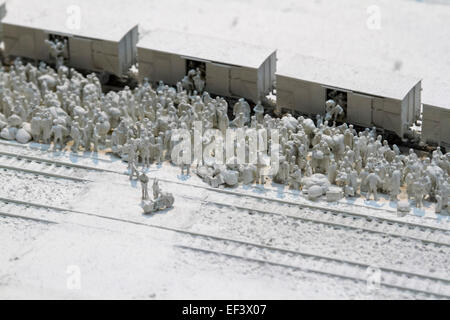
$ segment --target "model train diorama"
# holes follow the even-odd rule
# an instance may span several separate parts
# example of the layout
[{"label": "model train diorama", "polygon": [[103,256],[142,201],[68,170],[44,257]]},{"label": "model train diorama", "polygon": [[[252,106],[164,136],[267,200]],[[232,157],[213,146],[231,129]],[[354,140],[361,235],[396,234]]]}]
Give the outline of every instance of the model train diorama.
[{"label": "model train diorama", "polygon": [[[76,30],[67,27],[59,14],[41,16],[38,12],[12,16],[6,15],[5,4],[2,4],[2,34],[4,45],[4,62],[12,61],[16,57],[36,62],[41,61],[51,63],[51,51],[45,40],[56,40],[65,42],[64,62],[67,66],[99,74],[103,82],[107,83],[112,78],[126,80],[132,67],[136,65],[138,72],[137,79],[141,81],[146,78],[153,83],[162,81],[166,84],[174,85],[183,78],[190,69],[200,69],[205,79],[205,90],[212,94],[228,97],[242,97],[253,102],[264,100],[271,93],[275,93],[277,109],[314,117],[325,113],[326,101],[331,98],[337,99],[342,107],[345,121],[363,127],[376,127],[403,139],[417,137],[424,143],[450,147],[450,110],[444,107],[422,103],[421,95],[422,87],[421,79],[341,64],[337,65],[317,58],[297,55],[277,66],[276,50],[252,45],[191,34],[160,30],[154,30],[140,35],[137,24],[102,22],[97,19],[83,21],[83,27]],[[420,128],[413,135],[412,127]]]}]

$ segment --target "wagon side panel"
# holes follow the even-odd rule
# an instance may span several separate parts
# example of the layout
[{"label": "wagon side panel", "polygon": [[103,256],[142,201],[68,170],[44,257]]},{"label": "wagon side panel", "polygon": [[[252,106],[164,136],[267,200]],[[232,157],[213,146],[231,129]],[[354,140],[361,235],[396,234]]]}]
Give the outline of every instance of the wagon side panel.
[{"label": "wagon side panel", "polygon": [[31,59],[36,59],[35,48],[35,34],[33,29],[7,24],[3,24],[3,32],[5,48],[5,52],[7,56],[12,56],[25,57]]}]

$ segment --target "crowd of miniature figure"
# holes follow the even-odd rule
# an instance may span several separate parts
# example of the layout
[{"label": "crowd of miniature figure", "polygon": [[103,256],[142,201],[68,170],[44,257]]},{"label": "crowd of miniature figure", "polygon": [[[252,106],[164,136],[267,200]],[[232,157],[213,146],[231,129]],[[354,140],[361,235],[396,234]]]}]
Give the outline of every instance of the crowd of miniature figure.
[{"label": "crowd of miniature figure", "polygon": [[[404,186],[408,199],[414,200],[417,207],[421,207],[424,200],[435,201],[436,213],[447,209],[450,190],[450,153],[443,154],[438,147],[430,157],[419,158],[412,150],[407,154],[402,154],[396,145],[391,146],[377,134],[375,128],[356,133],[352,125],[343,124],[338,126],[332,121],[339,106],[333,101],[327,101],[328,114],[318,117],[315,124],[311,119],[286,115],[277,118],[266,114],[260,102],[253,109],[253,116],[249,104],[241,98],[232,108],[233,120],[229,120],[227,101],[220,97],[213,98],[203,90],[204,84],[198,75],[198,71],[192,71],[174,88],[160,83],[155,89],[146,81],[132,90],[126,86],[122,91],[103,93],[99,79],[93,74],[85,76],[75,70],[61,65],[57,71],[42,63],[37,67],[17,59],[7,72],[3,67],[0,72],[1,102],[0,126],[2,138],[25,143],[32,141],[54,144],[54,148],[64,148],[68,143],[74,152],[81,150],[97,150],[107,147],[128,161],[130,176],[140,178],[143,185],[143,200],[147,200],[146,175],[138,171],[140,163],[144,168],[154,163],[160,164],[169,159],[173,145],[171,138],[174,129],[181,128],[193,130],[193,121],[201,121],[204,128],[216,128],[222,131],[230,127],[269,129],[277,128],[280,133],[280,158],[279,169],[272,182],[288,185],[293,189],[302,190],[312,199],[326,194],[331,198],[341,195],[348,197],[361,195],[378,200],[377,192],[388,194],[391,201],[397,201]],[[267,182],[258,173],[258,165],[250,164],[230,165],[204,164],[195,168],[195,172],[207,183],[214,187]],[[173,204],[173,198],[166,194],[158,205],[150,203],[151,210],[158,206],[164,207]],[[159,190],[154,197],[161,197]]]}]

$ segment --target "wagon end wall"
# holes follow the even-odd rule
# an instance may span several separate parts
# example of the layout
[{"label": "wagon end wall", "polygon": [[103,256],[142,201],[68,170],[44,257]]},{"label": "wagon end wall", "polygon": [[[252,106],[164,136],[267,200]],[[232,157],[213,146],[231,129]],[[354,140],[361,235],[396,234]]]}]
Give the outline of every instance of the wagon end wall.
[{"label": "wagon end wall", "polygon": [[450,147],[450,109],[442,108],[426,104],[424,104],[423,107],[422,137],[425,142],[431,144],[435,144],[444,146],[448,148]]}]

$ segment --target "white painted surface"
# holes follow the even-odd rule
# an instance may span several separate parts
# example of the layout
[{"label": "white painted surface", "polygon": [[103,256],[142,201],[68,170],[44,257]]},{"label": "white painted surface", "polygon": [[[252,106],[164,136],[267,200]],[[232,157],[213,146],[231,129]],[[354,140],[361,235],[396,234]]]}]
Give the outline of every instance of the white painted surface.
[{"label": "white painted surface", "polygon": [[[117,19],[117,15],[111,15],[108,6],[105,2],[78,1],[64,0],[46,0],[37,6],[31,1],[9,1],[7,4],[7,15],[4,20],[4,23],[31,28],[90,38],[117,42],[121,40],[125,34],[135,27],[137,23],[122,19]],[[70,10],[76,7],[76,10]],[[71,23],[73,21],[78,23]]]}]

